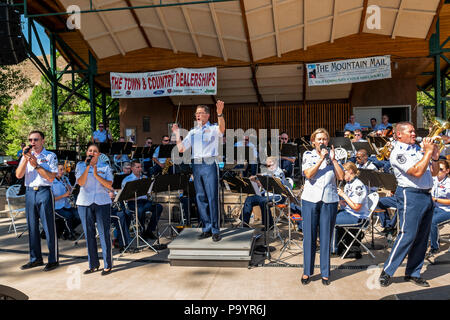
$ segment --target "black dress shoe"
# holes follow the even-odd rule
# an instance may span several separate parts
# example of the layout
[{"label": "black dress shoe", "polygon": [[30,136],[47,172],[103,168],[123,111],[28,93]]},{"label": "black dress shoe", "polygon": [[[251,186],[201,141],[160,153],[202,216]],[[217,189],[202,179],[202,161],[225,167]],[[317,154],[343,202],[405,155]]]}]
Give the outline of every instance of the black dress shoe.
[{"label": "black dress shoe", "polygon": [[406,275],[404,278],[405,282],[406,281],[412,282],[419,286],[424,287],[430,287],[430,285],[425,279],[418,277],[414,277]]},{"label": "black dress shoe", "polygon": [[35,267],[44,265],[43,261],[36,261],[32,262],[28,262],[27,264],[21,266],[21,270],[25,270],[30,269]]},{"label": "black dress shoe", "polygon": [[198,239],[204,239],[208,238],[212,236],[212,233],[210,232],[202,232],[198,237]]},{"label": "black dress shoe", "polygon": [[221,240],[222,238],[220,234],[221,233],[217,233],[212,235],[212,240],[215,242],[217,242]]},{"label": "black dress shoe", "polygon": [[383,271],[382,272],[379,278],[379,282],[382,287],[386,287],[390,285],[392,281],[390,276]]},{"label": "black dress shoe", "polygon": [[304,285],[306,285],[310,283],[311,281],[311,277],[305,278],[302,277],[301,279],[301,283]]},{"label": "black dress shoe", "polygon": [[96,271],[98,271],[99,267],[95,267],[97,268],[88,269],[82,273],[86,274],[90,274]]},{"label": "black dress shoe", "polygon": [[112,268],[108,270],[103,269],[103,271],[101,273],[102,276],[107,275],[111,273],[112,273]]},{"label": "black dress shoe", "polygon": [[58,267],[59,266],[59,262],[55,262],[51,263],[47,263],[43,270],[44,271],[50,271]]},{"label": "black dress shoe", "polygon": [[144,238],[152,240],[156,240],[157,238],[157,237],[153,232],[149,231],[150,232],[146,232],[144,236]]},{"label": "black dress shoe", "polygon": [[327,286],[330,285],[330,280],[328,279],[322,278],[322,284]]}]

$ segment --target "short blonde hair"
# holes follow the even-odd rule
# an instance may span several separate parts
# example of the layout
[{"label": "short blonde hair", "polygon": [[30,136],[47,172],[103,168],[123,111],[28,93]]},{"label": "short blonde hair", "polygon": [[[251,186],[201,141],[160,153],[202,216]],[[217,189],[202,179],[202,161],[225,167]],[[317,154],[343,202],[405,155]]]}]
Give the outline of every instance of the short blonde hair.
[{"label": "short blonde hair", "polygon": [[275,163],[279,162],[278,161],[278,158],[274,156],[269,156],[268,158],[267,156],[266,162],[270,160],[271,161]]},{"label": "short blonde hair", "polygon": [[315,140],[315,138],[317,134],[322,133],[326,134],[327,137],[329,141],[330,140],[330,136],[328,132],[325,128],[320,128],[316,129],[311,135],[311,138],[310,139],[312,144]]},{"label": "short blonde hair", "polygon": [[351,171],[357,176],[361,173],[360,172],[356,166],[353,162],[346,162],[343,166],[346,171],[350,170]]}]

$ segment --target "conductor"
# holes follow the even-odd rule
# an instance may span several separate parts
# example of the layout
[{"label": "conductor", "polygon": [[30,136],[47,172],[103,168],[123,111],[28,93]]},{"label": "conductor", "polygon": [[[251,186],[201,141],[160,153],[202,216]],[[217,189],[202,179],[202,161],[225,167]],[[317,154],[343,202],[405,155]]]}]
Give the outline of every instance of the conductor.
[{"label": "conductor", "polygon": [[181,141],[179,129],[176,123],[172,126],[172,130],[176,137],[176,141],[179,152],[184,152],[192,146],[192,165],[198,210],[203,227],[199,239],[211,237],[215,242],[221,240],[219,224],[218,171],[218,167],[215,159],[218,155],[219,143],[225,131],[225,121],[223,117],[224,101],[218,100],[216,104],[218,121],[218,124],[210,124],[209,120],[210,116],[209,106],[201,105],[197,106],[195,114],[195,127],[191,129],[185,138]]}]

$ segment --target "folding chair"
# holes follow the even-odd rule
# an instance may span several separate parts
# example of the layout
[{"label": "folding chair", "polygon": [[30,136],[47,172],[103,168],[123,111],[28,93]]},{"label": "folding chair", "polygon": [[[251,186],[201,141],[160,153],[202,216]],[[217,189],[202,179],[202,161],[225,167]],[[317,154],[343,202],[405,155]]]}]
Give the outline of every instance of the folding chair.
[{"label": "folding chair", "polygon": [[9,233],[13,229],[17,238],[18,236],[17,230],[22,229],[27,229],[27,223],[19,226],[16,225],[16,217],[21,213],[25,213],[25,195],[18,195],[21,185],[11,185],[7,190],[6,194],[6,198],[8,206],[9,214],[11,221],[8,231]]},{"label": "folding chair", "polygon": [[[377,192],[374,192],[368,195],[368,199],[369,215],[361,222],[357,225],[340,225],[338,226],[344,229],[344,233],[338,242],[338,246],[341,242],[346,249],[340,259],[344,259],[347,254],[352,246],[356,242],[362,246],[374,259],[375,257],[369,249],[358,239],[359,235],[367,230],[370,225],[371,221],[371,217],[375,209],[379,199],[379,196]],[[344,237],[348,234],[352,237],[352,242],[348,245],[343,242]],[[358,230],[355,236],[349,230]]]},{"label": "folding chair", "polygon": [[[444,221],[438,224],[438,233],[443,227],[443,226],[450,223],[450,220],[445,220],[447,221]],[[439,233],[438,236],[438,240],[439,242],[443,242],[450,243],[450,238],[442,238]]]}]

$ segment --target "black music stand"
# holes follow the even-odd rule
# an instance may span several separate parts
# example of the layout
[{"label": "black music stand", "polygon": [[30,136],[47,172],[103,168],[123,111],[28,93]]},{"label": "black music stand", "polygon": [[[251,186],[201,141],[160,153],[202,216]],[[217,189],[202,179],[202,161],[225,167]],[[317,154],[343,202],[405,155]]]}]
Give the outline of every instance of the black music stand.
[{"label": "black music stand", "polygon": [[170,230],[170,236],[173,237],[173,231],[178,235],[180,234],[173,225],[171,219],[172,219],[171,196],[171,191],[179,190],[183,189],[181,181],[182,177],[180,174],[176,174],[172,175],[160,175],[156,176],[151,186],[149,191],[157,193],[169,191],[168,199],[169,201],[169,220],[168,224],[164,230],[158,235],[158,239],[167,231],[165,230]]},{"label": "black music stand", "polygon": [[190,198],[191,200],[191,194],[193,194],[195,199],[195,186],[193,181],[190,181],[190,176],[192,173],[192,169],[190,169],[190,173],[181,173],[181,178],[180,185],[183,191],[183,195],[187,193],[188,201],[188,211],[186,214],[186,225],[189,226],[191,225],[191,203]]},{"label": "black music stand", "polygon": [[352,143],[351,142],[349,138],[343,137],[331,137],[330,140],[329,146],[334,146],[334,148],[340,147],[343,148],[348,151],[353,151]]},{"label": "black music stand", "polygon": [[[240,200],[240,204],[239,208],[241,212],[243,207],[242,200],[242,195],[243,193],[248,194],[257,194],[259,193],[250,179],[251,178],[245,178],[230,176],[228,176],[223,178],[222,182],[224,185],[228,185],[229,188],[232,192],[241,194],[240,195],[239,200]],[[245,227],[244,226],[243,216],[242,215],[241,224],[241,228]]]},{"label": "black music stand", "polygon": [[[175,146],[176,148],[176,144],[168,144],[166,145],[160,145],[159,153],[157,158],[165,158],[167,162],[167,159],[172,158],[172,150]],[[173,170],[172,168],[172,172],[173,174]]]},{"label": "black music stand", "polygon": [[280,156],[287,157],[293,157],[298,158],[298,145],[289,143],[285,143],[287,144],[280,144]]},{"label": "black music stand", "polygon": [[[393,183],[396,184],[395,176],[391,174],[385,173],[381,173],[374,170],[363,169],[359,169],[360,173],[358,177],[364,184],[368,186],[369,194],[371,186],[376,187],[385,187],[385,182],[391,188]],[[379,250],[383,248],[382,246],[375,246],[374,239],[374,224],[373,213],[372,216],[372,225],[371,229],[372,233],[371,247],[375,250]],[[393,178],[394,182],[391,182]]]},{"label": "black music stand", "polygon": [[132,158],[135,159],[139,159],[143,158],[143,151],[144,147],[136,147],[133,153],[133,154]]},{"label": "black music stand", "polygon": [[131,174],[115,174],[113,178],[113,181],[112,188],[116,190],[121,189],[122,189],[122,182],[124,179],[126,177]]},{"label": "black music stand", "polygon": [[375,153],[376,153],[372,146],[369,142],[353,142],[353,145],[356,151],[356,152],[361,149],[367,150],[366,151],[369,156]]},{"label": "black music stand", "polygon": [[[137,252],[141,248],[147,247],[151,249],[156,253],[159,252],[143,238],[139,234],[139,224],[138,211],[137,198],[141,196],[146,196],[150,187],[151,183],[150,179],[146,178],[127,182],[122,190],[120,190],[116,196],[114,201],[117,202],[129,200],[134,198],[135,204],[135,236],[122,253],[121,256],[127,251],[136,239],[136,247],[133,252]],[[139,240],[142,240],[146,245],[139,245]]]},{"label": "black music stand", "polygon": [[[267,260],[272,261],[270,252],[276,249],[268,244],[269,216],[270,212],[269,201],[269,191],[273,194],[282,194],[286,191],[279,186],[282,185],[280,179],[267,175],[256,175],[261,184],[264,186],[267,199],[266,208],[266,219],[264,229],[264,242],[263,251]],[[278,183],[276,180],[274,179],[278,179]],[[256,249],[255,249],[257,251],[261,251]]]},{"label": "black music stand", "polygon": [[106,142],[102,142],[104,143],[99,143],[99,149],[100,153],[109,154],[110,154],[110,143]]}]

